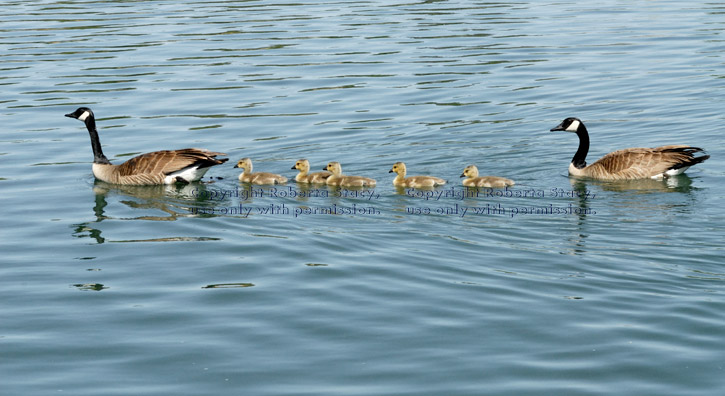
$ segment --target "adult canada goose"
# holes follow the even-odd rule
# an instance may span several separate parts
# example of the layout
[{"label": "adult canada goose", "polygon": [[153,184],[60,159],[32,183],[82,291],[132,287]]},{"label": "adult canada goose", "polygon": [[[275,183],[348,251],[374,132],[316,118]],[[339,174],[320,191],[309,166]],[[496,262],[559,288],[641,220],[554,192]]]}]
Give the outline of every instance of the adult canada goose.
[{"label": "adult canada goose", "polygon": [[287,178],[278,174],[263,172],[252,173],[253,167],[252,162],[250,158],[245,157],[239,160],[237,164],[233,167],[243,169],[243,171],[238,178],[240,182],[255,184],[281,184],[286,182]]},{"label": "adult canada goose", "polygon": [[331,173],[326,171],[320,172],[309,173],[310,167],[310,162],[306,159],[299,159],[291,169],[296,169],[300,172],[295,176],[295,180],[300,183],[325,184],[328,177],[331,176]]},{"label": "adult canada goose", "polygon": [[393,186],[416,188],[434,187],[446,184],[446,180],[437,177],[429,176],[416,176],[406,177],[406,173],[407,171],[405,163],[401,162],[396,162],[388,173],[396,173],[397,175],[393,181]]},{"label": "adult canada goose", "polygon": [[682,174],[691,166],[707,160],[710,156],[706,155],[695,157],[695,153],[703,152],[703,149],[686,145],[669,145],[653,148],[631,148],[619,150],[607,154],[592,164],[587,165],[585,160],[589,149],[589,137],[588,132],[582,121],[576,118],[571,117],[565,119],[557,126],[549,131],[562,131],[576,133],[579,138],[579,146],[569,166],[569,175],[605,180],[626,180],[648,178],[659,178]]},{"label": "adult canada goose", "polygon": [[322,170],[327,170],[333,174],[326,179],[326,184],[347,187],[373,187],[376,185],[376,181],[370,178],[359,176],[350,176],[342,175],[342,169],[339,162],[331,162]]},{"label": "adult canada goose", "polygon": [[95,178],[111,184],[134,185],[156,185],[178,183],[187,183],[199,180],[206,173],[210,167],[224,163],[228,158],[215,159],[216,156],[224,156],[224,153],[210,151],[205,149],[191,148],[176,150],[168,150],[151,152],[134,157],[119,165],[113,165],[103,153],[96,128],[94,115],[90,108],[81,107],[72,113],[65,114],[66,117],[74,118],[84,122],[90,135],[91,142],[94,158],[92,169]]},{"label": "adult canada goose", "polygon": [[511,180],[506,178],[493,176],[487,176],[479,177],[479,173],[478,168],[474,165],[468,165],[463,171],[460,177],[467,177],[462,181],[462,185],[468,187],[478,187],[499,188],[503,188],[509,186],[513,186],[515,183]]}]

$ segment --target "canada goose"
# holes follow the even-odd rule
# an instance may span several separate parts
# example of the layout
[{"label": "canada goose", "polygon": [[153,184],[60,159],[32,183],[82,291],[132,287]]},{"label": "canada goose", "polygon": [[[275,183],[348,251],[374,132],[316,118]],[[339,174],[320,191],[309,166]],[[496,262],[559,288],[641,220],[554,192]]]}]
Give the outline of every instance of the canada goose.
[{"label": "canada goose", "polygon": [[370,178],[359,176],[348,176],[342,175],[342,169],[339,162],[331,162],[322,170],[327,170],[333,174],[326,179],[326,184],[347,187],[373,187],[376,185],[376,181]]},{"label": "canada goose", "polygon": [[295,177],[295,181],[302,183],[321,184],[325,184],[327,178],[332,174],[329,172],[320,172],[308,173],[310,169],[310,162],[306,159],[299,159],[291,169],[296,169],[300,171]]},{"label": "canada goose", "polygon": [[392,182],[394,186],[414,188],[429,187],[434,187],[446,184],[446,180],[437,177],[429,176],[416,176],[406,177],[406,165],[402,162],[396,162],[388,173],[397,173],[397,175]]},{"label": "canada goose", "polygon": [[703,162],[711,156],[705,155],[695,158],[694,153],[703,152],[701,148],[684,145],[670,145],[653,148],[631,148],[615,151],[605,155],[597,161],[587,166],[586,159],[589,148],[589,137],[588,132],[582,121],[576,118],[571,117],[565,119],[557,126],[549,131],[562,131],[576,133],[579,138],[579,146],[569,166],[569,175],[605,180],[626,180],[646,178],[659,178],[682,174],[691,166]]},{"label": "canada goose", "polygon": [[168,150],[151,152],[134,157],[119,165],[113,165],[103,153],[97,132],[94,115],[91,109],[86,107],[81,107],[72,113],[65,114],[66,117],[74,118],[84,122],[90,135],[94,158],[92,169],[95,178],[111,184],[134,185],[156,185],[177,183],[187,183],[199,180],[211,167],[226,162],[228,158],[215,159],[216,156],[224,156],[224,153],[210,151],[205,149],[191,148],[176,150]]},{"label": "canada goose", "polygon": [[463,186],[470,187],[486,187],[501,188],[515,185],[514,181],[506,178],[493,176],[487,176],[479,177],[479,173],[478,168],[474,165],[468,165],[463,171],[460,177],[467,177],[462,182]]},{"label": "canada goose", "polygon": [[276,174],[264,172],[260,172],[252,173],[253,168],[251,158],[244,158],[240,159],[234,167],[243,169],[243,172],[239,176],[239,181],[254,184],[279,184],[284,183],[288,180],[286,177]]}]

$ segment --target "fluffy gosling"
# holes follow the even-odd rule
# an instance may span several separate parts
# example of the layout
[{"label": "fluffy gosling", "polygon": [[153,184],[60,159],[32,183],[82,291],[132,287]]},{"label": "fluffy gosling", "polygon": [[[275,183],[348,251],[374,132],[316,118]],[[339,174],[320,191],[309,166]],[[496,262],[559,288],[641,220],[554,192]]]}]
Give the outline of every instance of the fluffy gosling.
[{"label": "fluffy gosling", "polygon": [[376,185],[376,181],[370,178],[359,176],[350,176],[342,175],[342,169],[339,162],[331,162],[322,170],[327,170],[333,174],[326,179],[326,185],[331,185],[347,187],[373,187]]},{"label": "fluffy gosling", "polygon": [[245,157],[245,158],[240,159],[234,167],[243,169],[243,171],[238,178],[240,182],[263,185],[266,184],[281,184],[286,182],[287,178],[278,174],[263,172],[259,172],[253,173],[253,166],[250,158]]},{"label": "fluffy gosling", "polygon": [[392,182],[394,186],[414,188],[427,188],[434,187],[446,184],[446,180],[437,177],[429,176],[416,176],[406,177],[406,173],[407,171],[405,163],[401,162],[396,162],[388,173],[396,173],[397,175]]},{"label": "fluffy gosling", "polygon": [[467,177],[462,182],[463,186],[470,187],[504,188],[505,187],[515,185],[514,181],[506,178],[493,176],[487,176],[479,177],[479,173],[478,168],[474,165],[468,165],[463,171],[460,177]]},{"label": "fluffy gosling", "polygon": [[328,177],[332,175],[331,173],[326,171],[320,172],[309,173],[310,167],[310,162],[306,159],[299,159],[291,169],[296,169],[300,172],[295,176],[295,180],[299,183],[320,184],[325,184]]}]

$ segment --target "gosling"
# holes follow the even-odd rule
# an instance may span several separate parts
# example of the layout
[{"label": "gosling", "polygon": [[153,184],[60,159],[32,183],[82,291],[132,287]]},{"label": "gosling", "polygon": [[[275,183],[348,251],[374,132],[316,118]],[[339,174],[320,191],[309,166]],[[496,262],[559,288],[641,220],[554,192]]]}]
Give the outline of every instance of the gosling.
[{"label": "gosling", "polygon": [[295,176],[295,180],[299,183],[320,184],[326,184],[326,179],[332,175],[331,173],[326,171],[320,172],[308,173],[310,169],[310,162],[306,159],[299,159],[291,169],[296,169],[300,172]]},{"label": "gosling", "polygon": [[376,181],[370,178],[359,176],[348,176],[342,175],[342,169],[339,162],[331,162],[322,170],[327,170],[333,174],[326,179],[326,184],[330,185],[348,187],[373,187],[376,185]]},{"label": "gosling", "polygon": [[243,169],[243,171],[238,178],[240,182],[263,185],[266,184],[281,184],[287,182],[287,178],[277,174],[262,172],[252,173],[253,167],[252,162],[250,158],[245,157],[245,158],[240,159],[234,167]]},{"label": "gosling", "polygon": [[397,176],[393,180],[393,185],[398,187],[421,188],[426,188],[435,187],[446,184],[446,180],[437,177],[429,176],[416,176],[406,177],[406,165],[402,162],[396,162],[388,173],[397,173]]},{"label": "gosling", "polygon": [[479,177],[479,173],[478,168],[474,165],[469,165],[464,170],[460,177],[467,177],[462,182],[463,186],[470,187],[502,188],[515,185],[514,181],[506,178],[493,176],[487,176]]}]

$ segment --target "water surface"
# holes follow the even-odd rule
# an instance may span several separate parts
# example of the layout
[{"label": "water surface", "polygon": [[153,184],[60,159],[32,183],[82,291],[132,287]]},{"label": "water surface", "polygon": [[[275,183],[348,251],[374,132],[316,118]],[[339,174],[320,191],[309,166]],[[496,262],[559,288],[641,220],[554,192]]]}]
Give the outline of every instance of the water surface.
[{"label": "water surface", "polygon": [[[3,3],[0,27],[0,107],[4,122],[0,138],[0,205],[3,211],[0,305],[0,369],[4,393],[11,395],[96,394],[192,395],[242,392],[257,395],[542,395],[713,395],[723,388],[724,271],[722,265],[725,212],[722,138],[725,76],[722,6],[706,2],[472,2],[203,2],[133,1],[109,3],[48,1]],[[104,151],[116,163],[150,150],[198,147],[227,152],[232,163],[248,155],[257,169],[294,176],[293,163],[307,157],[316,171],[330,161],[341,161],[344,172],[377,178],[375,191],[299,186],[252,187],[239,184],[231,163],[213,168],[203,182],[181,187],[121,187],[93,181],[88,135],[82,124],[62,116],[82,105],[95,111]],[[670,180],[614,183],[570,179],[565,172],[578,143],[574,135],[547,131],[569,115],[584,119],[593,138],[589,161],[618,148],[685,143],[705,148],[713,158]],[[395,161],[405,161],[411,174],[433,174],[449,180],[447,187],[421,192],[394,189],[388,171]],[[467,164],[477,164],[482,173],[515,179],[510,191],[462,190],[459,175]]]}]

